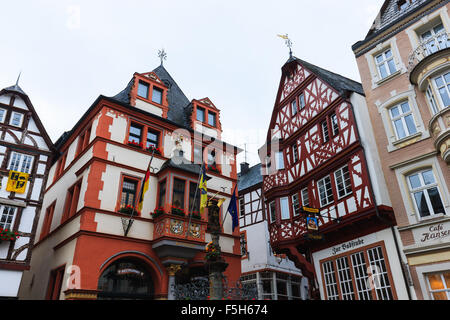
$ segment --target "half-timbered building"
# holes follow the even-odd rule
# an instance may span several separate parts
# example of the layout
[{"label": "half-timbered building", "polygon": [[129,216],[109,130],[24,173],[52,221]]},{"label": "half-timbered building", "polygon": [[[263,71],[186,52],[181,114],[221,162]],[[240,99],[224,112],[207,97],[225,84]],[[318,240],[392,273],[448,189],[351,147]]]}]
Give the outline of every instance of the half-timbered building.
[{"label": "half-timbered building", "polygon": [[[271,244],[276,252],[286,254],[310,281],[311,287],[315,289],[312,294],[317,299],[319,291],[321,299],[388,299],[405,298],[406,292],[402,269],[398,254],[394,215],[381,171],[378,154],[374,139],[361,84],[292,56],[283,66],[281,79],[265,145],[260,150],[264,175],[262,186]],[[373,279],[377,285],[371,285]]]},{"label": "half-timbered building", "polygon": [[[199,195],[198,184],[201,164],[206,162],[209,179],[207,183],[209,199],[225,199],[220,212],[222,220],[237,181],[235,157],[239,149],[220,140],[221,132],[219,111],[209,98],[188,100],[162,64],[151,72],[135,73],[124,90],[112,97],[100,95],[71,130],[67,132],[55,143],[59,155],[49,171],[43,206],[46,214],[41,216],[37,230],[38,239],[32,264],[22,283],[20,297],[27,299],[175,299],[174,285],[186,283],[195,278],[209,276],[205,266],[205,245],[212,240],[207,228],[208,215],[199,213]],[[241,273],[241,259],[239,249],[239,228],[232,230],[231,218],[221,225],[220,244],[223,256],[228,265],[225,274],[230,284],[238,280]],[[144,194],[142,209],[138,207],[139,195],[149,167],[149,188]]]},{"label": "half-timbered building", "polygon": [[304,300],[309,298],[308,282],[299,269],[295,267],[294,263],[288,259],[285,254],[278,254],[274,253],[270,245],[267,217],[264,207],[264,203],[262,193],[262,187],[263,177],[261,173],[261,163],[249,168],[249,163],[241,163],[241,170],[238,176],[239,206],[239,218],[242,267],[242,274],[241,281],[246,284],[256,284],[258,292],[258,299],[263,300]]},{"label": "half-timbered building", "polygon": [[28,95],[16,84],[0,91],[0,246],[0,298],[17,298],[23,272],[29,269],[37,222],[41,212],[43,192],[45,188],[49,166],[52,156],[52,143],[45,130]]}]

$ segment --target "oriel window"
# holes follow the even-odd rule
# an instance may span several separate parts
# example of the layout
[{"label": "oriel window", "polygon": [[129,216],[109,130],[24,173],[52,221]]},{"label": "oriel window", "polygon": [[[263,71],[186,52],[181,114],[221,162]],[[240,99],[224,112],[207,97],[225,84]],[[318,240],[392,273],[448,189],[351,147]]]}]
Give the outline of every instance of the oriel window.
[{"label": "oriel window", "polygon": [[159,183],[159,200],[158,204],[160,207],[164,207],[166,202],[166,180],[164,180]]},{"label": "oriel window", "polygon": [[[198,190],[197,185],[198,184],[194,182],[190,182],[189,185],[189,210],[193,209],[191,210],[194,212],[199,212],[200,204],[200,190]],[[195,201],[194,199],[195,197]]]},{"label": "oriel window", "polygon": [[185,186],[185,181],[180,179],[175,178],[174,180],[173,191],[173,197],[172,202],[173,206],[177,207],[178,208],[184,209]]}]

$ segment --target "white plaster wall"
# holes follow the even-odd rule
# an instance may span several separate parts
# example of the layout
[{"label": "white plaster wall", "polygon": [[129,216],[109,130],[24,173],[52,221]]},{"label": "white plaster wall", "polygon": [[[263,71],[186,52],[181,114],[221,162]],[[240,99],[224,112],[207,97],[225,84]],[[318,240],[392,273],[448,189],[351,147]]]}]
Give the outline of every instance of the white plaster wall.
[{"label": "white plaster wall", "polygon": [[22,276],[22,271],[4,270],[0,270],[0,296],[7,297],[16,297],[18,293],[18,291]]},{"label": "white plaster wall", "polygon": [[16,97],[14,102],[14,106],[21,109],[28,110],[28,108],[24,100],[17,95],[14,97]]},{"label": "white plaster wall", "polygon": [[6,104],[9,105],[11,97],[11,94],[4,94],[6,95],[1,95],[0,98],[0,103]]},{"label": "white plaster wall", "polygon": [[[124,230],[123,230],[121,217],[112,215],[99,213],[97,212],[95,216],[95,222],[97,222],[97,232],[102,233],[115,235],[120,236],[124,236]],[[148,221],[134,220],[134,221],[128,233],[128,237],[139,239],[148,240],[153,240],[153,223]]]},{"label": "white plaster wall", "polygon": [[39,129],[38,129],[36,124],[33,118],[30,118],[28,125],[28,131],[35,132],[39,132]]},{"label": "white plaster wall", "polygon": [[[117,142],[122,143],[124,142],[127,134],[128,120],[126,116],[124,115],[119,115],[116,113],[108,112],[107,115],[113,118],[113,121],[109,129],[110,135],[110,139]],[[97,127],[97,123],[96,122],[95,127]],[[93,130],[94,128],[94,123],[92,128]],[[94,132],[94,130],[91,131]]]},{"label": "white plaster wall", "polygon": [[156,115],[162,117],[163,111],[161,108],[146,102],[139,99],[136,99],[136,103],[135,107],[145,111]]},{"label": "white plaster wall", "polygon": [[383,173],[376,143],[373,129],[364,96],[354,93],[353,93],[350,98],[354,113],[361,142],[364,148],[368,169],[376,200],[376,205],[381,205],[392,206],[388,191],[387,185]]}]

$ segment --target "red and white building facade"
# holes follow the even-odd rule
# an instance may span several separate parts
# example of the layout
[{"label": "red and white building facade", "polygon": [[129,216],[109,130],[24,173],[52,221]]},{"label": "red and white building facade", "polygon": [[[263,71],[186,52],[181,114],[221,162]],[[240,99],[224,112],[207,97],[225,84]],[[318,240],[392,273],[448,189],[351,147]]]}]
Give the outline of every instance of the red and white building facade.
[{"label": "red and white building facade", "polygon": [[[265,145],[259,150],[265,174],[262,186],[271,245],[276,252],[286,254],[310,281],[311,297],[323,299],[408,299],[398,246],[396,224],[386,185],[381,172],[380,163],[361,84],[291,56],[282,69],[282,75]],[[307,229],[305,213],[301,210],[302,206],[317,209],[318,235]]]},{"label": "red and white building facade", "polygon": [[[50,169],[43,202],[43,213],[37,226],[37,238],[30,270],[24,275],[19,296],[25,299],[174,299],[171,284],[187,282],[191,277],[208,275],[204,267],[205,246],[212,238],[206,230],[207,216],[189,218],[187,213],[199,209],[199,192],[193,201],[198,180],[200,164],[193,161],[203,154],[208,166],[208,196],[226,199],[221,209],[222,220],[237,181],[235,158],[238,149],[221,141],[220,112],[208,98],[189,101],[162,65],[150,72],[135,73],[125,89],[114,97],[99,96],[74,127],[56,142],[55,146],[59,154]],[[227,219],[222,227],[220,242],[224,258],[228,264],[225,274],[230,282],[237,281],[241,274],[241,258],[239,248],[239,230],[232,231],[231,219]],[[125,206],[137,206],[141,185],[154,149],[154,157],[151,163],[149,189],[144,195],[143,209],[133,216],[134,221],[126,232],[130,215]],[[174,154],[182,162],[172,161]]]}]

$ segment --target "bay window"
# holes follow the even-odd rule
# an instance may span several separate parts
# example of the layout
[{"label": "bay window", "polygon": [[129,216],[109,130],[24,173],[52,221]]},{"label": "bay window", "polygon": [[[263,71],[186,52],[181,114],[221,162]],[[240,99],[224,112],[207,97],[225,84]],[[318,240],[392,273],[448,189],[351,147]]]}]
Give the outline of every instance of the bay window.
[{"label": "bay window", "polygon": [[172,202],[173,206],[177,207],[178,208],[184,209],[184,205],[185,187],[185,181],[181,179],[175,178],[174,177],[173,186],[173,191]]},{"label": "bay window", "polygon": [[440,100],[441,103],[444,108],[450,106],[450,72],[448,72],[434,78],[433,81],[436,87]]},{"label": "bay window", "polygon": [[276,221],[276,210],[275,201],[273,201],[269,203],[269,208],[270,222],[272,223]]},{"label": "bay window", "polygon": [[281,219],[289,219],[290,217],[289,205],[289,201],[288,197],[282,197],[284,198],[280,198],[280,203]]}]

